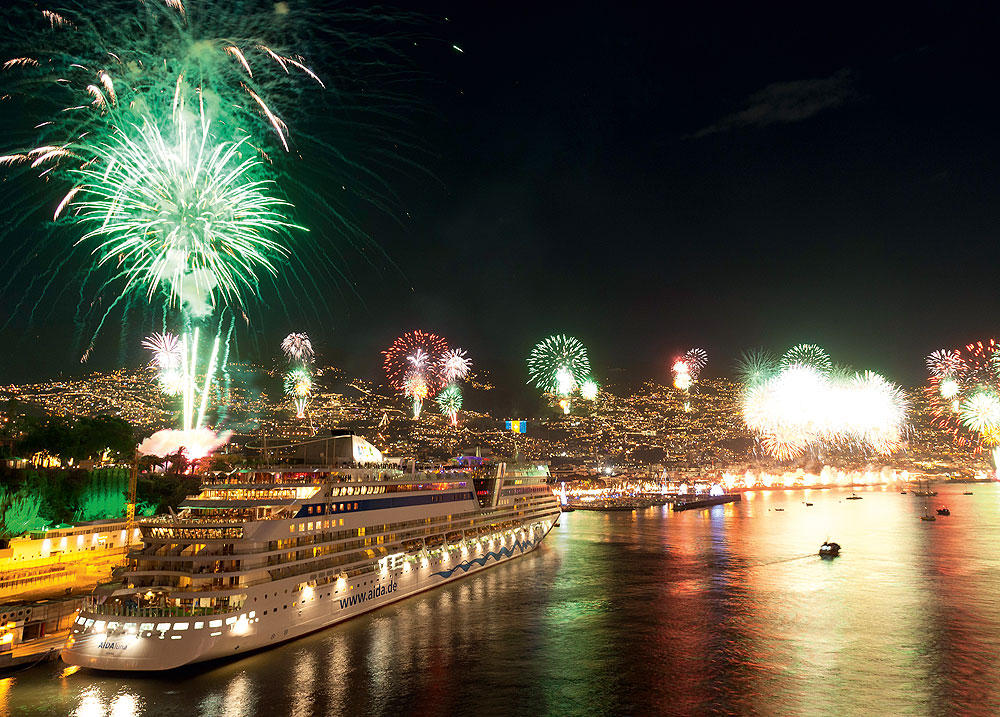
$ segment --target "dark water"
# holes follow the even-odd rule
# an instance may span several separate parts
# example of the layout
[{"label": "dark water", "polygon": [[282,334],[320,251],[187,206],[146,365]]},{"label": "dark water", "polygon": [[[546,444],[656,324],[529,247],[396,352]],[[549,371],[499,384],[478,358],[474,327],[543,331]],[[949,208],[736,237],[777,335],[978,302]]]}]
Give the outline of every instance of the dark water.
[{"label": "dark water", "polygon": [[[284,646],[239,660],[154,678],[79,672],[65,676],[60,662],[0,680],[0,715],[141,715],[226,716],[434,714],[860,714],[1000,714],[1000,487],[979,485],[974,496],[961,496],[963,486],[942,487],[930,506],[949,505],[953,514],[928,524],[918,520],[924,500],[883,489],[863,490],[864,501],[845,501],[848,491],[770,491],[748,495],[742,504],[675,514],[657,508],[634,514],[566,513],[538,552]],[[827,536],[845,546],[841,558],[824,562],[815,552]]]}]

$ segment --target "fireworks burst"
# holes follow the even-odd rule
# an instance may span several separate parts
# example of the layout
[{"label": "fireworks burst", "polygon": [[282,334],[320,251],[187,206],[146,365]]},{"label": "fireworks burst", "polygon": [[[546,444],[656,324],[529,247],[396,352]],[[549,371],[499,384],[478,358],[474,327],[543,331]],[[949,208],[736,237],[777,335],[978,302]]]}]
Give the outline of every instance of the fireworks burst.
[{"label": "fireworks burst", "polygon": [[305,418],[305,411],[311,396],[312,386],[312,377],[308,367],[299,365],[293,368],[286,373],[283,380],[285,394],[291,397],[296,410],[296,417],[300,419]]},{"label": "fireworks burst", "polygon": [[170,333],[154,333],[142,341],[142,347],[152,352],[152,357],[149,366],[163,371],[176,370],[181,364],[181,347],[177,336]]},{"label": "fireworks burst", "polygon": [[586,400],[593,401],[597,398],[599,391],[599,384],[592,378],[588,378],[583,381],[580,387],[581,397]]},{"label": "fireworks burst", "polygon": [[435,334],[416,330],[399,336],[389,348],[383,352],[383,365],[390,386],[412,400],[414,417],[419,417],[423,401],[435,395],[445,384],[442,366],[448,351],[448,345],[445,339]]},{"label": "fireworks burst", "polygon": [[471,359],[467,358],[467,352],[459,348],[447,350],[443,355],[440,361],[440,371],[444,380],[448,383],[452,383],[463,380],[467,377],[472,365]]},{"label": "fireworks burst", "polygon": [[1000,476],[1000,346],[993,340],[966,345],[964,350],[938,350],[928,356],[926,362],[930,375],[929,398],[936,424],[951,431],[957,444],[972,447],[976,452],[989,451],[995,469]]},{"label": "fireworks burst", "polygon": [[239,159],[244,141],[211,145],[205,120],[196,132],[182,115],[177,117],[167,136],[151,121],[118,133],[94,147],[94,159],[87,167],[72,172],[78,183],[61,203],[83,227],[91,227],[79,243],[93,246],[92,253],[98,257],[98,266],[113,264],[124,284],[121,294],[141,290],[150,300],[159,292],[166,294],[168,303],[196,317],[209,315],[220,299],[242,307],[244,291],[255,292],[261,270],[276,276],[275,262],[289,253],[274,237],[293,227],[282,212],[289,204],[267,193],[273,183],[252,178],[260,162],[251,158]]},{"label": "fireworks burst", "polygon": [[312,361],[314,357],[314,350],[308,335],[304,333],[291,333],[282,340],[281,348],[289,362],[296,361],[307,363]]},{"label": "fireworks burst", "polygon": [[961,352],[957,350],[948,350],[943,349],[932,352],[926,359],[925,362],[929,372],[934,377],[942,378],[954,376],[962,367],[962,359]]},{"label": "fireworks burst", "polygon": [[785,369],[795,365],[811,367],[822,374],[829,374],[833,368],[832,362],[826,351],[817,345],[804,343],[793,347],[784,354],[780,360],[780,368]]},{"label": "fireworks burst", "polygon": [[675,376],[674,381],[675,387],[688,392],[697,381],[701,371],[707,364],[708,357],[707,352],[699,348],[693,348],[688,351],[680,358],[675,361],[672,367]]},{"label": "fireworks burst", "polygon": [[883,454],[897,450],[907,429],[907,401],[901,389],[875,372],[832,374],[832,364],[825,352],[817,347],[802,345],[789,352],[776,364],[769,365],[762,357],[749,362],[749,380],[744,385],[742,403],[744,420],[748,428],[757,435],[764,450],[775,458],[786,460],[798,457],[813,446],[834,446]]},{"label": "fireworks burst", "polygon": [[771,376],[778,363],[774,355],[765,349],[759,349],[745,352],[737,362],[737,376],[742,384],[756,384]]},{"label": "fireworks burst", "polygon": [[591,369],[587,351],[583,344],[575,338],[562,335],[553,335],[538,343],[532,350],[527,361],[529,376],[529,383],[547,393],[568,396],[579,387],[579,382],[590,376]]},{"label": "fireworks burst", "polygon": [[182,353],[181,344],[177,336],[169,333],[154,333],[142,341],[142,347],[153,353],[148,367],[156,369],[157,381],[162,392],[170,396],[179,395],[184,389],[185,379],[180,370],[182,363]]},{"label": "fireworks burst", "polygon": [[445,387],[437,396],[435,400],[437,403],[442,414],[448,417],[452,425],[456,425],[458,412],[462,407],[463,401],[463,397],[461,389],[457,384],[452,383]]},{"label": "fireworks burst", "polygon": [[702,369],[707,365],[708,357],[706,351],[700,348],[692,348],[673,363],[672,370],[674,374],[674,387],[688,394],[684,403],[685,411],[691,411],[691,404],[689,398],[690,394],[694,392],[698,378]]}]

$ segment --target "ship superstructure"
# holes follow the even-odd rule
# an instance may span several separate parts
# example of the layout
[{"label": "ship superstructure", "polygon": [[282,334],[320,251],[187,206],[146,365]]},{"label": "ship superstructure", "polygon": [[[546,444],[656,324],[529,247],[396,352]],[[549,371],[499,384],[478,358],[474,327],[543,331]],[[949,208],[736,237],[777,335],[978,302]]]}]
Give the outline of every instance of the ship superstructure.
[{"label": "ship superstructure", "polygon": [[227,657],[283,642],[526,553],[541,542],[559,515],[558,503],[546,482],[549,467],[543,462],[484,462],[478,465],[443,466],[421,469],[410,462],[386,460],[374,446],[355,435],[339,435],[303,443],[296,464],[219,474],[206,478],[199,493],[185,500],[176,516],[145,519],[141,524],[143,547],[130,553],[129,564],[115,583],[104,586],[86,601],[62,654],[68,664],[110,670],[161,670],[205,660]]}]

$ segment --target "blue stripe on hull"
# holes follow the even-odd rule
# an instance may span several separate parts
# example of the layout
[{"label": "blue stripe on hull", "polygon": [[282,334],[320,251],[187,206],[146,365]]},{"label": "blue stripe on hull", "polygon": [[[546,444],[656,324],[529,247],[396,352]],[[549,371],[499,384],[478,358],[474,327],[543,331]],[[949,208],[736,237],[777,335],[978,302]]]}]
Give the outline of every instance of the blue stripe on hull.
[{"label": "blue stripe on hull", "polygon": [[519,549],[522,554],[535,546],[538,542],[516,540],[513,546],[509,548],[505,547],[496,552],[491,551],[481,557],[463,562],[453,568],[443,571],[436,572],[431,575],[441,576],[446,579],[451,577],[458,569],[467,572],[474,565],[484,566],[491,557],[498,561],[504,557],[510,557],[514,555],[515,549]]}]

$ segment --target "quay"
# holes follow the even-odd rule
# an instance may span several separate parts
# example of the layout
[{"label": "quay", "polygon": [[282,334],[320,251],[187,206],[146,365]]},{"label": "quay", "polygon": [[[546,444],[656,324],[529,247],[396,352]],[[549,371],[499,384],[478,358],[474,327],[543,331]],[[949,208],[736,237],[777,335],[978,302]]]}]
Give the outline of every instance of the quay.
[{"label": "quay", "polygon": [[741,495],[736,493],[713,496],[699,497],[686,500],[680,497],[673,502],[672,509],[676,511],[705,508],[722,504],[741,501]]}]

